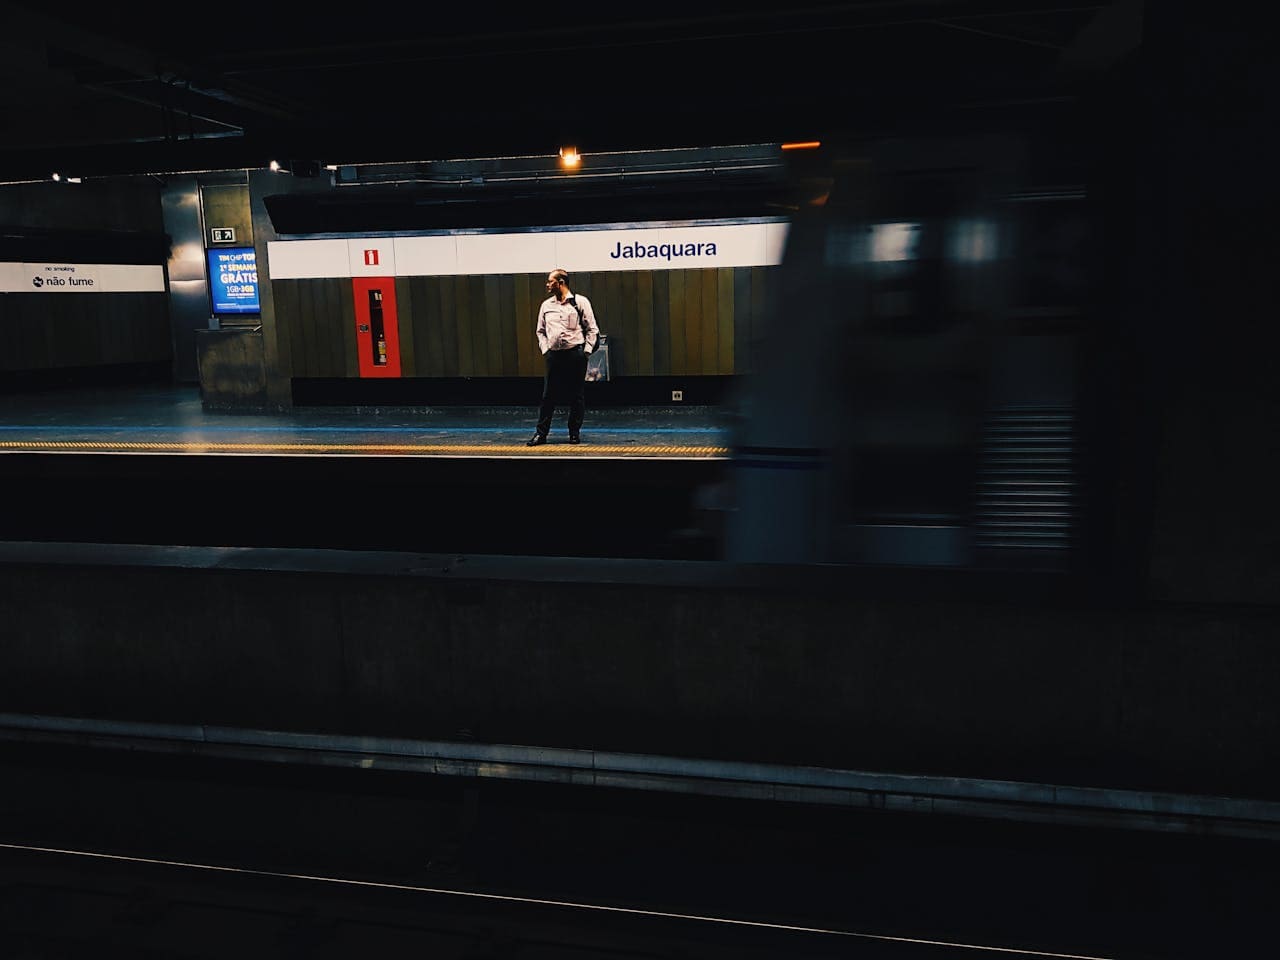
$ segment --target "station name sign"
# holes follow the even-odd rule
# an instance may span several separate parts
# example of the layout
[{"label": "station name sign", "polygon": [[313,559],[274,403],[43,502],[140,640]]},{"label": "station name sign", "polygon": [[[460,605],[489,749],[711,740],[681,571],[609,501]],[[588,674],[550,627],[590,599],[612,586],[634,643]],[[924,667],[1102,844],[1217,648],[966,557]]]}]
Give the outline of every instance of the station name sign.
[{"label": "station name sign", "polygon": [[573,273],[648,270],[698,269],[780,265],[789,223],[783,220],[722,225],[569,230],[514,233],[489,233],[271,241],[267,243],[268,273],[270,280],[375,276],[442,276],[541,273],[559,265]]}]

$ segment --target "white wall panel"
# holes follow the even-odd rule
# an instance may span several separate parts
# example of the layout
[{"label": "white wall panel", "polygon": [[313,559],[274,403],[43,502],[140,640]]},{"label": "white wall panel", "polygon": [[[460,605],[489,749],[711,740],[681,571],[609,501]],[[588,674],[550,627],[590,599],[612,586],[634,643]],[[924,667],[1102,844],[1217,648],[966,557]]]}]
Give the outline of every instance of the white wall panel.
[{"label": "white wall panel", "polygon": [[459,274],[457,244],[463,237],[450,236],[403,237],[395,239],[395,256],[398,269],[408,276],[447,276]]},{"label": "white wall panel", "polygon": [[165,275],[163,266],[157,265],[100,264],[96,266],[100,292],[165,292]]},{"label": "white wall panel", "polygon": [[465,275],[498,274],[547,273],[558,265],[556,240],[557,234],[535,233],[531,234],[504,234],[470,235],[458,237],[458,272]]},{"label": "white wall panel", "polygon": [[300,279],[350,276],[350,268],[347,241],[342,239],[326,239],[322,240],[268,241],[268,270],[265,279]]},{"label": "white wall panel", "polygon": [[14,262],[0,262],[0,292],[22,292],[22,284],[25,276],[22,264]]}]

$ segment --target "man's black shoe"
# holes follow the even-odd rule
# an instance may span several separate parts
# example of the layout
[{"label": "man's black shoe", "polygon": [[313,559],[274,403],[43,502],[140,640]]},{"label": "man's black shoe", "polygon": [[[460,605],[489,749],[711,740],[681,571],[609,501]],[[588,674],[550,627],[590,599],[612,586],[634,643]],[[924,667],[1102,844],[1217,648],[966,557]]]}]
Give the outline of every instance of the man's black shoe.
[{"label": "man's black shoe", "polygon": [[531,447],[546,444],[546,437],[541,434],[535,434],[525,445]]},{"label": "man's black shoe", "polygon": [[574,434],[569,436],[569,444],[580,444],[581,442],[580,435]]}]

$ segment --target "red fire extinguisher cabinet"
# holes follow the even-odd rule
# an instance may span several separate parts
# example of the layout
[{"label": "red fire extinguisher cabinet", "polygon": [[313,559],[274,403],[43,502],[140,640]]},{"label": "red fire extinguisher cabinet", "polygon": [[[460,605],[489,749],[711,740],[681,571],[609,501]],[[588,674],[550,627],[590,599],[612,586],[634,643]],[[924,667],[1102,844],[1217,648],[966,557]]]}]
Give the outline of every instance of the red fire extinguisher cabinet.
[{"label": "red fire extinguisher cabinet", "polygon": [[359,373],[361,377],[401,377],[401,367],[394,279],[390,277],[359,277],[351,279],[353,286]]}]

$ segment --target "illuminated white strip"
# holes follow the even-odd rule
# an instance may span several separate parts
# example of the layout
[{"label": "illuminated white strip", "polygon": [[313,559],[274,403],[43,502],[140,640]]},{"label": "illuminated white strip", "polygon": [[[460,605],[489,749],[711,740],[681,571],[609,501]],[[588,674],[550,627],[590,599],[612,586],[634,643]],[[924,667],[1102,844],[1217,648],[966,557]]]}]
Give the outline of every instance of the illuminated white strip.
[{"label": "illuminated white strip", "polygon": [[475,891],[284,872],[109,854],[97,852],[7,843],[0,842],[0,849],[105,860],[279,879],[326,883],[358,887],[544,906],[621,914],[650,918],[683,920],[739,927],[930,946],[1059,960],[1113,960],[1108,957],[1054,952],[951,941],[904,937],[833,928],[789,924],[580,902],[516,896]]},{"label": "illuminated white strip", "polygon": [[543,273],[559,265],[572,273],[780,265],[789,224],[781,221],[731,225],[655,227],[500,234],[349,238],[273,241],[267,243],[268,275],[271,280],[371,276],[450,276]]},{"label": "illuminated white strip", "polygon": [[163,265],[0,262],[0,293],[83,293],[166,292],[165,278]]}]

